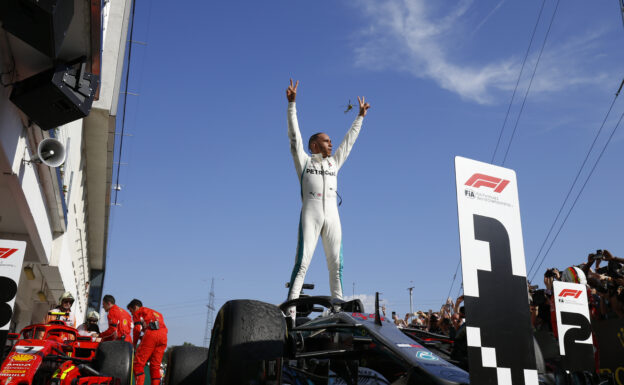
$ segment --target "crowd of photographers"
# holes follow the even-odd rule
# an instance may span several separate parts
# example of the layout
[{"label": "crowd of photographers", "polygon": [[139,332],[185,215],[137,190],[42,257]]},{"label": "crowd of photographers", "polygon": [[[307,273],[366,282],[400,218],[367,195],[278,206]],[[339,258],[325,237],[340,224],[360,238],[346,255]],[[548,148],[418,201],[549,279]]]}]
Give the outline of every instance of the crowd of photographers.
[{"label": "crowd of photographers", "polygon": [[[529,287],[529,300],[533,326],[535,330],[548,330],[553,331],[554,319],[553,281],[563,281],[584,284],[587,288],[591,320],[599,320],[619,318],[624,318],[624,258],[615,257],[607,250],[597,250],[597,252],[589,254],[587,261],[561,270],[554,268],[547,269],[544,275],[544,282],[545,288],[539,289],[537,285]],[[465,316],[462,295],[454,302],[449,298],[439,311],[434,312],[430,310],[426,313],[422,311],[407,314],[402,319],[393,311],[391,316],[397,326],[403,328],[407,327],[420,329],[453,338],[464,322]],[[386,316],[385,305],[382,310]]]},{"label": "crowd of photographers", "polygon": [[[586,285],[590,315],[592,322],[604,320],[619,319],[624,319],[624,258],[615,257],[607,250],[598,250],[588,255],[587,261],[561,270],[554,268],[547,269],[544,274],[544,282],[545,288],[539,289],[537,285],[533,286],[529,284],[528,293],[532,325],[535,332],[546,332],[552,336],[557,337],[557,330],[553,281],[559,281],[582,284]],[[437,313],[430,310],[426,313],[421,311],[406,314],[402,319],[392,311],[392,318],[397,327],[415,329],[439,335],[442,339],[447,338],[451,343],[452,351],[450,357],[456,361],[461,367],[467,368],[467,354],[464,307],[462,306],[463,295],[454,302],[449,298]],[[382,310],[385,316],[386,309],[382,306]]]},{"label": "crowd of photographers", "polygon": [[[449,298],[445,304],[441,307],[440,311],[435,312],[430,309],[428,312],[418,311],[412,314],[407,313],[404,318],[400,318],[395,312],[392,312],[392,319],[397,326],[401,328],[415,328],[427,331],[432,333],[444,335],[453,338],[458,330],[463,324],[465,320],[464,307],[461,305],[463,301],[463,295],[454,302]],[[386,315],[386,309],[383,305],[382,310],[383,314]]]},{"label": "crowd of photographers", "polygon": [[569,267],[562,271],[555,268],[547,269],[544,275],[545,289],[539,289],[535,286],[530,286],[530,296],[531,312],[533,325],[536,330],[544,330],[555,331],[553,288],[553,281],[563,281],[583,284],[587,286],[590,315],[592,321],[619,318],[624,318],[624,259],[615,257],[607,250],[596,250],[598,252],[589,254],[586,262]]}]

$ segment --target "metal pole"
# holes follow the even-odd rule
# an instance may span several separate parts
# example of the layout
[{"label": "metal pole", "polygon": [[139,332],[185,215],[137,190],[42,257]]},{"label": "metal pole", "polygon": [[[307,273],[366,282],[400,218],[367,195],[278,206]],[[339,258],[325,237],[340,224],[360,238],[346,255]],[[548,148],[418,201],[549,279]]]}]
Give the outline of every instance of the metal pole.
[{"label": "metal pole", "polygon": [[413,315],[413,307],[412,296],[412,292],[414,288],[413,286],[408,288],[410,299],[410,317],[414,316]]},{"label": "metal pole", "polygon": [[355,298],[354,294],[355,290],[355,282],[353,282],[352,291],[353,300]]}]

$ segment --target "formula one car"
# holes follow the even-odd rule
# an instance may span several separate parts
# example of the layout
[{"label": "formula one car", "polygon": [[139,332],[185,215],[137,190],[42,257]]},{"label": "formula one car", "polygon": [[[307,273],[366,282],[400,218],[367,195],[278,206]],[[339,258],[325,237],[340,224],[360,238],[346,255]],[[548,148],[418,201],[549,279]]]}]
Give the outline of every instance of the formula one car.
[{"label": "formula one car", "polygon": [[47,324],[37,324],[26,327],[19,334],[13,333],[9,334],[9,339],[16,342],[4,360],[0,369],[0,385],[85,385],[89,384],[118,385],[130,385],[132,370],[132,345],[123,341],[93,342],[90,336],[80,336],[75,328],[67,326],[63,321],[52,321]]},{"label": "formula one car", "polygon": [[[396,384],[469,384],[469,376],[467,372],[450,363],[398,329],[393,323],[380,315],[378,305],[374,314],[366,314],[360,300],[345,301],[325,296],[309,296],[286,302],[278,306],[251,300],[235,300],[227,302],[220,310],[216,318],[209,349],[196,347],[175,346],[170,355],[166,381],[167,385],[206,384]],[[289,306],[296,306],[298,318],[293,326],[289,324],[283,314]],[[315,320],[307,317],[313,312],[322,312]]]}]

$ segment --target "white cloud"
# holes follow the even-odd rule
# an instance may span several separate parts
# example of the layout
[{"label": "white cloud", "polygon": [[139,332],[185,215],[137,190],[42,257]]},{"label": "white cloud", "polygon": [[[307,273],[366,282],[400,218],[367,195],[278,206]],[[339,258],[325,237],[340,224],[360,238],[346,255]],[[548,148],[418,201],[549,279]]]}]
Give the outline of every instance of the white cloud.
[{"label": "white cloud", "polygon": [[472,33],[473,35],[494,15],[503,4],[506,0],[501,0],[488,14],[476,27],[474,31]]},{"label": "white cloud", "polygon": [[[453,58],[450,52],[468,42],[469,37],[463,32],[467,18],[465,14],[472,4],[472,0],[461,0],[453,7],[444,6],[450,10],[447,14],[435,15],[440,10],[432,8],[438,3],[424,0],[361,0],[359,4],[370,23],[364,32],[366,43],[355,49],[356,64],[374,70],[394,69],[408,72],[419,78],[431,79],[441,87],[457,94],[464,99],[486,104],[508,101],[509,92],[500,93],[514,88],[520,68],[522,56],[502,58],[489,62],[476,64],[464,64]],[[594,70],[584,73],[580,70],[581,52],[586,61],[591,56],[588,51],[597,46],[600,33],[593,32],[584,36],[572,36],[565,42],[556,46],[548,42],[530,93],[558,91],[574,85],[603,83],[607,75]],[[544,36],[535,38],[531,56],[526,65],[521,86],[528,81]],[[476,29],[480,28],[491,15],[501,7],[503,0],[479,24]],[[524,46],[517,51],[524,51]]]}]

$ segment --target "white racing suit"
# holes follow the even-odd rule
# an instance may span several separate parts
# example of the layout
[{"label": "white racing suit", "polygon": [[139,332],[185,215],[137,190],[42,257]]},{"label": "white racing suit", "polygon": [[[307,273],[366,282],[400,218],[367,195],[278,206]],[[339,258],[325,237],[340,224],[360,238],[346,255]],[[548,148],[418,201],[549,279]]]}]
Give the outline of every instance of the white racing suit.
[{"label": "white racing suit", "polygon": [[[295,299],[299,297],[307,270],[313,255],[320,234],[322,239],[328,267],[331,296],[342,299],[342,270],[343,264],[342,241],[342,234],[337,202],[337,173],[347,158],[361,128],[363,117],[357,117],[333,156],[323,158],[321,154],[308,155],[304,149],[296,114],[296,106],[293,102],[288,104],[288,135],[295,168],[301,184],[302,207],[299,225],[298,240],[295,262],[291,277],[288,300]],[[295,308],[290,308],[288,312],[291,317],[295,318]]]}]

